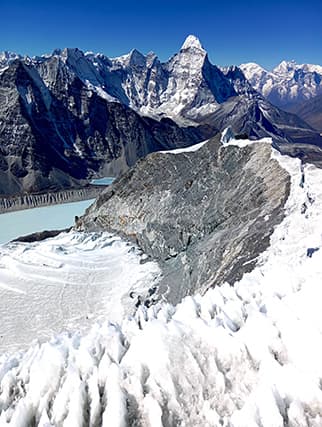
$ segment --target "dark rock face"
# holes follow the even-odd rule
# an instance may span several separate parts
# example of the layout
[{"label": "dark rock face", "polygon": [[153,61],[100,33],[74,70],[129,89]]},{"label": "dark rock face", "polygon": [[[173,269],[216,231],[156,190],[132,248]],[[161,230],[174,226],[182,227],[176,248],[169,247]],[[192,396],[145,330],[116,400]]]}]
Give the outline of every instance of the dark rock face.
[{"label": "dark rock face", "polygon": [[295,115],[279,109],[263,99],[261,95],[253,93],[230,98],[227,102],[220,105],[214,113],[210,114],[203,119],[203,123],[216,123],[217,128],[222,131],[230,125],[236,134],[240,134],[244,133],[253,138],[272,137],[277,144],[285,144],[301,142],[308,144],[313,144],[322,147],[322,138],[317,131],[313,129],[301,119]]},{"label": "dark rock face", "polygon": [[82,227],[88,230],[111,230],[136,240],[145,253],[160,262],[164,275],[160,288],[171,302],[176,302],[186,295],[205,291],[208,287],[221,284],[225,281],[232,283],[255,265],[255,257],[268,246],[270,234],[283,217],[283,207],[289,193],[290,180],[288,175],[271,156],[271,146],[266,143],[256,143],[243,148],[221,145],[218,138],[214,138],[196,152],[176,154],[154,153],[138,163],[106,190],[88,210],[82,219]]},{"label": "dark rock face", "polygon": [[180,128],[170,120],[157,121],[143,118],[124,105],[117,102],[109,102],[87,88],[85,84],[65,67],[61,66],[59,58],[53,57],[46,64],[42,62],[36,66],[20,60],[14,61],[0,76],[0,194],[5,196],[18,193],[22,191],[35,192],[50,188],[55,190],[75,186],[79,187],[79,181],[98,171],[108,174],[118,174],[134,164],[136,160],[151,152],[172,147],[189,145],[204,139],[204,133],[195,128]]},{"label": "dark rock face", "polygon": [[71,226],[69,228],[57,230],[45,230],[41,232],[36,232],[29,235],[21,236],[11,241],[14,242],[20,242],[29,243],[38,242],[46,239],[55,237],[61,233],[63,232],[67,232],[71,230]]},{"label": "dark rock face", "polygon": [[305,102],[298,104],[294,107],[293,107],[292,111],[308,123],[315,129],[320,132],[322,132],[322,94],[315,97],[305,101]]}]

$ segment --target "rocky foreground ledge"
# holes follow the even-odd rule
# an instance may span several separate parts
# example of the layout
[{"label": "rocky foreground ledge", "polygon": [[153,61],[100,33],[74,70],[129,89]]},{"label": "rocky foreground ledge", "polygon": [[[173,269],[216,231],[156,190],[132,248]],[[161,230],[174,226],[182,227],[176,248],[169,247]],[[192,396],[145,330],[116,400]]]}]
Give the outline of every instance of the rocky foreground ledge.
[{"label": "rocky foreground ledge", "polygon": [[265,141],[248,145],[243,148],[222,145],[219,137],[214,137],[196,152],[170,153],[155,153],[148,156],[132,168],[102,193],[81,219],[78,228],[86,230],[109,230],[135,240],[148,256],[158,261],[163,271],[163,277],[159,290],[171,303],[176,303],[186,295],[191,295],[198,291],[203,293],[207,288],[227,281],[232,284],[256,265],[256,257],[269,246],[269,238],[275,226],[281,222],[284,216],[284,206],[290,192],[290,176],[272,156],[272,146]]}]

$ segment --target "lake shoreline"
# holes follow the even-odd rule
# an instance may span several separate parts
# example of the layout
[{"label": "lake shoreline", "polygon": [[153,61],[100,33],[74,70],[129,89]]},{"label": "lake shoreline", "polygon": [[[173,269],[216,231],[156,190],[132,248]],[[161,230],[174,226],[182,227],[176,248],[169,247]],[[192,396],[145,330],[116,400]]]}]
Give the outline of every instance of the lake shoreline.
[{"label": "lake shoreline", "polygon": [[52,191],[34,194],[25,194],[7,197],[0,197],[0,215],[6,213],[41,207],[43,207],[61,204],[83,201],[96,198],[104,189],[107,186],[99,185],[92,185],[92,184],[85,187],[77,188],[71,188],[64,190]]}]

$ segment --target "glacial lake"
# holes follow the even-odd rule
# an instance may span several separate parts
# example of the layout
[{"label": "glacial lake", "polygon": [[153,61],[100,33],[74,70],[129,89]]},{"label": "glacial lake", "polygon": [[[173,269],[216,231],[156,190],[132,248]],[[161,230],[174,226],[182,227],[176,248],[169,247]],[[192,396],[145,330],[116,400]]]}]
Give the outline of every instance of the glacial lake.
[{"label": "glacial lake", "polygon": [[38,231],[62,229],[72,226],[74,223],[74,217],[82,215],[87,207],[94,202],[95,199],[93,199],[83,201],[61,204],[44,207],[35,208],[0,214],[0,245],[21,236],[30,234]]},{"label": "glacial lake", "polygon": [[91,182],[91,184],[100,185],[111,185],[115,178],[113,177],[105,177],[103,178],[93,179]]}]

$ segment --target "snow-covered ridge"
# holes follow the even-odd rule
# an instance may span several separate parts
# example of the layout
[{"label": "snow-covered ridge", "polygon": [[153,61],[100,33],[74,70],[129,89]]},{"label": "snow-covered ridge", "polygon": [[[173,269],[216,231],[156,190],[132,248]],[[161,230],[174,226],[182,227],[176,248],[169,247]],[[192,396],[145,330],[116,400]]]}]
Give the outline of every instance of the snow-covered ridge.
[{"label": "snow-covered ridge", "polygon": [[[95,325],[87,334],[63,334],[42,345],[35,344],[27,352],[2,356],[0,360],[0,425],[19,426],[33,424],[44,427],[53,426],[111,425],[123,426],[136,422],[142,426],[207,426],[246,427],[322,426],[322,367],[322,313],[320,308],[322,272],[322,211],[321,170],[311,165],[302,166],[299,160],[282,156],[272,148],[272,156],[291,174],[291,192],[285,208],[286,217],[271,236],[271,245],[259,258],[257,267],[233,287],[226,285],[209,290],[204,296],[187,297],[176,308],[163,302],[149,308],[141,307],[134,316],[119,323],[104,323]],[[230,138],[228,144],[255,143],[248,141],[237,142]]]},{"label": "snow-covered ridge", "polygon": [[[36,68],[46,85],[51,88],[57,75],[64,74],[70,82],[77,76],[90,91],[94,92],[109,102],[121,102],[143,115],[158,119],[169,117],[181,124],[194,124],[194,120],[200,116],[206,115],[216,110],[218,104],[236,94],[232,84],[217,67],[209,63],[206,52],[196,36],[189,35],[184,42],[179,52],[165,63],[161,63],[155,54],[151,53],[144,55],[134,48],[130,53],[111,59],[101,54],[85,53],[76,48],[56,49],[52,55],[45,55],[28,59],[28,64]],[[7,59],[2,67],[7,66]],[[0,70],[2,64],[0,59]]]},{"label": "snow-covered ridge", "polygon": [[22,56],[18,54],[12,52],[4,51],[5,52],[0,52],[0,65],[8,65],[8,64],[16,59],[22,58]]},{"label": "snow-covered ridge", "polygon": [[265,97],[274,104],[278,106],[284,106],[312,98],[322,92],[322,66],[311,64],[298,64],[294,61],[283,61],[271,71],[266,70],[256,63],[249,63],[241,64],[240,67],[251,84],[258,91]]},{"label": "snow-covered ridge", "polygon": [[0,52],[0,74],[6,70],[7,69],[8,69],[10,63],[17,59],[21,58],[21,56],[12,52],[4,51],[5,52]]},{"label": "snow-covered ridge", "polygon": [[[136,49],[127,54],[114,58],[109,58],[102,54],[84,53],[76,48],[55,49],[54,53],[30,58],[6,52],[0,54],[0,73],[14,60],[18,58],[40,70],[41,76],[49,87],[53,82],[47,81],[51,73],[47,71],[52,65],[47,66],[54,58],[64,64],[71,76],[77,76],[91,90],[109,102],[122,102],[142,115],[158,119],[169,117],[183,125],[193,124],[205,116],[217,110],[220,104],[233,96],[250,93],[249,83],[227,79],[220,69],[209,62],[206,51],[197,37],[189,34],[179,52],[165,63],[161,63],[155,54],[151,53],[144,55]],[[253,88],[275,105],[285,108],[296,102],[304,101],[322,93],[322,66],[311,64],[298,64],[294,61],[283,61],[271,71],[266,70],[256,63],[243,63],[240,67]]]}]

